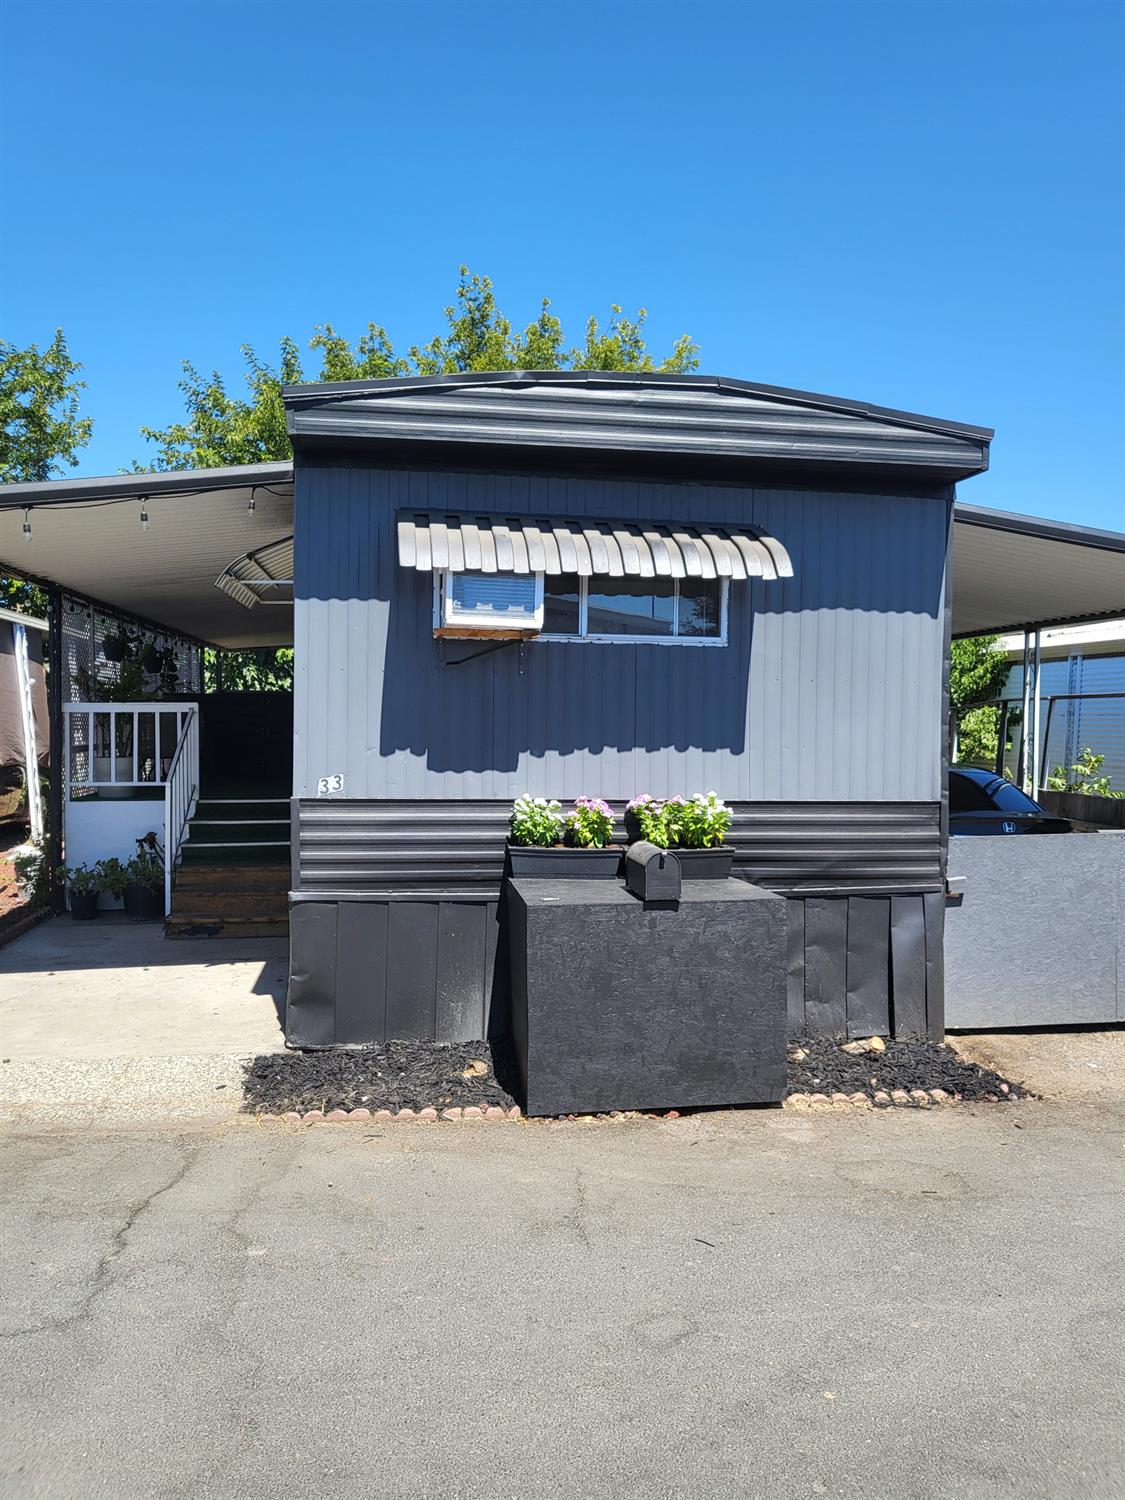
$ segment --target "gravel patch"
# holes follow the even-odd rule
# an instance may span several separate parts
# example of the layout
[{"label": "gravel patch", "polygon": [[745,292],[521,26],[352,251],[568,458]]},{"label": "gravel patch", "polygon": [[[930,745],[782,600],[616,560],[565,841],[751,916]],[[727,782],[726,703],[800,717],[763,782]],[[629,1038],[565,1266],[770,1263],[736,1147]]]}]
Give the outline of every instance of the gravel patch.
[{"label": "gravel patch", "polygon": [[502,1044],[484,1041],[444,1044],[399,1040],[360,1050],[278,1054],[255,1057],[245,1067],[243,1108],[251,1113],[365,1108],[371,1110],[500,1106],[507,1109],[517,1102],[510,1090],[516,1087],[510,1050]]},{"label": "gravel patch", "polygon": [[885,1102],[876,1095],[887,1095],[896,1090],[944,1090],[948,1095],[966,1100],[1005,1099],[1012,1100],[1036,1097],[1030,1090],[977,1063],[962,1058],[947,1044],[924,1040],[909,1041],[883,1040],[883,1050],[845,1053],[837,1039],[807,1039],[791,1044],[788,1094],[862,1094],[874,1102]]},{"label": "gravel patch", "polygon": [[[280,1114],[291,1111],[452,1109],[495,1106],[507,1109],[522,1100],[511,1053],[506,1043],[481,1041],[453,1044],[399,1041],[360,1050],[273,1054],[257,1057],[246,1063],[242,1107],[245,1112]],[[836,1039],[814,1039],[791,1044],[787,1094],[863,1096],[876,1104],[886,1103],[894,1091],[942,1090],[951,1098],[1016,1100],[1034,1095],[987,1068],[959,1057],[949,1046],[927,1041],[886,1041],[883,1050],[847,1054]]]}]

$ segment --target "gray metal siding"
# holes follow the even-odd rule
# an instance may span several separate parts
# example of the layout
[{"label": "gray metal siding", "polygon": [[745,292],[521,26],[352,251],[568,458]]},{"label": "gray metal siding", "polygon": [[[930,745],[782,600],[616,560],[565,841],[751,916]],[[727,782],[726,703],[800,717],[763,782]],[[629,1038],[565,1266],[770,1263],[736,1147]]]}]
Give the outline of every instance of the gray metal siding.
[{"label": "gray metal siding", "polygon": [[801,393],[705,381],[625,382],[586,377],[580,379],[507,381],[485,376],[473,381],[446,384],[429,381],[379,384],[373,387],[307,388],[287,394],[289,428],[296,438],[475,445],[504,445],[617,452],[678,454],[771,462],[808,462],[946,473],[953,479],[987,468],[989,432]]},{"label": "gray metal siding", "polygon": [[[509,807],[505,802],[310,799],[295,802],[295,891],[304,897],[349,893],[393,892],[401,896],[498,896],[501,882]],[[795,894],[881,893],[941,890],[939,805],[935,804],[736,804],[730,840],[736,852],[735,873],[773,890]]]},{"label": "gray metal siding", "polygon": [[[301,465],[297,476],[295,795],[311,795],[321,775],[344,774],[346,797],[509,799],[524,791],[568,798],[587,791],[620,800],[635,794],[714,789],[729,799],[749,801],[936,801],[940,798],[941,678],[945,549],[950,503],[941,499],[576,477],[440,472]],[[794,561],[793,580],[731,584],[727,647],[532,643],[452,666],[455,650],[432,639],[432,581],[397,566],[392,518],[399,507],[688,521],[750,521],[782,539]]]}]

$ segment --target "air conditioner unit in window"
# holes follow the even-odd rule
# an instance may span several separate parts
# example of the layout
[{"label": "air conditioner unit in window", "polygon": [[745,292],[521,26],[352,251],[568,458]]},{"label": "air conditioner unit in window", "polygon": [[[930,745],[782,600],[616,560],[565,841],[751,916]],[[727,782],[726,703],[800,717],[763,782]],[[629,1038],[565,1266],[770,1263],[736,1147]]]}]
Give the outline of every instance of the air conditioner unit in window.
[{"label": "air conditioner unit in window", "polygon": [[441,577],[435,635],[447,638],[530,638],[541,631],[544,617],[543,575],[494,574],[446,571]]}]

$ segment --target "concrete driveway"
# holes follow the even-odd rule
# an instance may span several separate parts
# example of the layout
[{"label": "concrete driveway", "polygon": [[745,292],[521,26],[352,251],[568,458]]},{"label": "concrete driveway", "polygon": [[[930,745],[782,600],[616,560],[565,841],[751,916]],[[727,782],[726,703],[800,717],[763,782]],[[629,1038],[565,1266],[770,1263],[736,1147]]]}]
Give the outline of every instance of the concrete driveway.
[{"label": "concrete driveway", "polygon": [[205,1128],[11,1129],[0,1144],[0,1283],[6,1288],[0,1486],[12,1500],[109,1494],[117,1500],[300,1500],[311,1495],[447,1500],[871,1496],[1111,1500],[1125,1494],[1122,1261],[1125,1242],[1125,1085],[1111,1098],[879,1113],[729,1112],[666,1122],[296,1126],[229,1123]]},{"label": "concrete driveway", "polygon": [[0,1122],[64,1117],[72,1123],[129,1118],[222,1116],[224,1095],[237,1096],[243,1057],[283,1047],[282,1022],[287,972],[286,939],[164,939],[159,924],[133,923],[111,913],[89,923],[53,918],[0,950]]}]

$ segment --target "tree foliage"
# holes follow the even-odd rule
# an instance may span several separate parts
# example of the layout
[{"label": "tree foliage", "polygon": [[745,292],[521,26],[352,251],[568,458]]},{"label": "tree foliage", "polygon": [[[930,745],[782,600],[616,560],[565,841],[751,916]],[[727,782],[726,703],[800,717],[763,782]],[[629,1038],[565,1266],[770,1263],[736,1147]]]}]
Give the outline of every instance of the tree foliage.
[{"label": "tree foliage", "polygon": [[0,483],[44,481],[62,472],[63,466],[77,465],[77,450],[90,441],[93,419],[79,416],[79,394],[86,382],[74,378],[83,366],[71,359],[63,330],[58,328],[50,345],[42,352],[35,343],[24,349],[0,339]]},{"label": "tree foliage", "polygon": [[179,384],[186,406],[186,418],[165,428],[141,427],[142,436],[157,445],[156,461],[134,464],[134,469],[188,469],[287,459],[291,454],[281,397],[282,387],[307,380],[334,381],[506,370],[691,371],[698,367],[698,348],[686,333],[676,340],[670,353],[657,364],[646,346],[644,308],[630,320],[615,303],[605,327],[594,317],[587,319],[584,342],[568,349],[562,325],[544,298],[537,318],[519,332],[498,307],[491,278],[472,274],[462,265],[453,305],[444,309],[445,328],[426,343],[411,345],[406,356],[398,355],[384,326],[373,321],[354,344],[330,323],[317,325],[307,347],[320,357],[319,369],[310,377],[305,373],[296,341],[282,338],[276,366],[262,361],[250,345],[242,346],[246,395],[232,395],[218,370],[205,377],[187,361]]},{"label": "tree foliage", "polygon": [[950,698],[953,721],[957,736],[957,762],[963,764],[995,764],[997,758],[1000,710],[988,701],[999,696],[1010,672],[1010,662],[999,645],[999,637],[994,634],[953,641],[951,649]]},{"label": "tree foliage", "polygon": [[951,648],[950,699],[954,710],[967,709],[998,697],[1010,673],[1010,662],[999,644],[999,637],[995,635],[985,635],[977,637],[954,641]]},{"label": "tree foliage", "polygon": [[[45,481],[78,464],[77,450],[90,441],[93,419],[79,416],[80,394],[86,383],[76,378],[83,365],[71,359],[63,330],[58,328],[51,343],[42,351],[35,343],[21,349],[9,341],[0,340],[0,483]],[[48,605],[46,592],[35,584],[16,577],[0,576],[0,605],[30,615],[45,616]]]},{"label": "tree foliage", "polygon": [[[252,648],[217,651],[207,648],[203,657],[203,683],[206,693],[219,690],[221,670],[221,688],[225,691],[291,691],[293,686],[293,672],[294,652],[292,647],[277,648]],[[222,660],[217,670],[217,660],[220,656]]]}]

